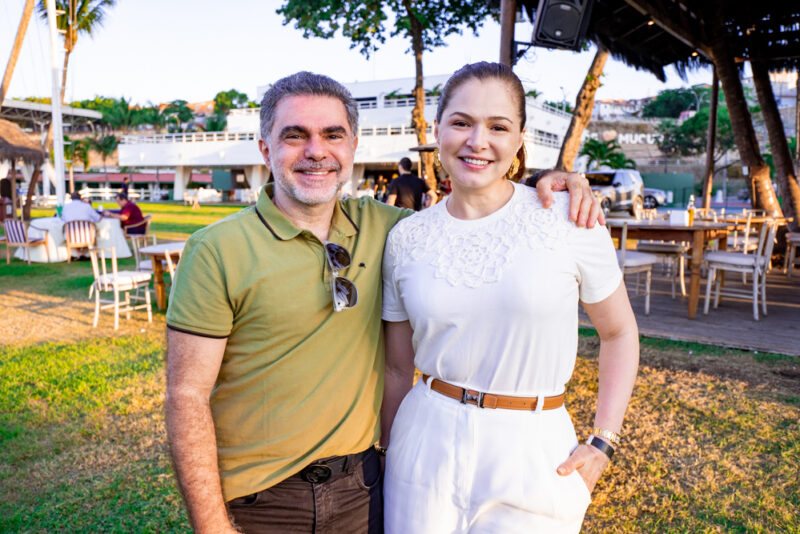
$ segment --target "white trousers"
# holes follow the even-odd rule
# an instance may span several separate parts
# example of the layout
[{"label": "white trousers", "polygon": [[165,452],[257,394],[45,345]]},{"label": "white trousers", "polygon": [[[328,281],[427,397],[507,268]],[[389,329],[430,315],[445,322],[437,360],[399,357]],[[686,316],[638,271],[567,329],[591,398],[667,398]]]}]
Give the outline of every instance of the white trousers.
[{"label": "white trousers", "polygon": [[420,381],[403,400],[392,426],[391,440],[387,455],[384,485],[385,534],[445,534],[449,533],[490,534],[539,533],[578,533],[592,496],[577,471],[566,477],[558,476],[556,469],[577,445],[574,427],[565,408],[536,412],[496,409],[482,409],[441,395]]}]

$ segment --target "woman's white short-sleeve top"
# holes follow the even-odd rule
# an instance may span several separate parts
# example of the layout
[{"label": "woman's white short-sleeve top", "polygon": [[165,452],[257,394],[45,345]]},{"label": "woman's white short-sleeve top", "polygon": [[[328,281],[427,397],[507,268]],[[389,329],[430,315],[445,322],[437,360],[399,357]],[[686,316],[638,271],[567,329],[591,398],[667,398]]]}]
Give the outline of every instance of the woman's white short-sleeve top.
[{"label": "woman's white short-sleeve top", "polygon": [[608,229],[598,225],[592,229],[578,228],[568,217],[569,194],[555,192],[553,206],[544,210],[534,188],[516,184],[511,199],[497,211],[481,219],[463,220],[451,216],[443,202],[400,221],[388,235],[383,264],[383,320],[395,322],[409,320],[414,332],[415,365],[420,371],[454,384],[485,392],[522,396],[561,394],[573,371],[578,341],[578,302],[595,303],[607,298],[619,286],[622,277]]}]

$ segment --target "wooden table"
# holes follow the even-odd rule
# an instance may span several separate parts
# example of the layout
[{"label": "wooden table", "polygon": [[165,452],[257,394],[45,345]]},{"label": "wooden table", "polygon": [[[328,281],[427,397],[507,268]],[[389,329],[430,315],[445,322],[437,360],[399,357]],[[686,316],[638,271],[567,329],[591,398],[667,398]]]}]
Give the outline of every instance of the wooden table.
[{"label": "wooden table", "polygon": [[[688,319],[695,319],[700,293],[700,283],[701,275],[700,270],[706,245],[710,240],[719,239],[719,250],[726,250],[728,232],[735,228],[735,223],[717,223],[701,221],[696,221],[692,226],[678,225],[672,225],[663,220],[626,220],[613,218],[606,221],[614,238],[621,238],[623,223],[628,222],[627,239],[659,240],[691,243],[692,254],[689,267],[691,272],[688,308]],[[620,242],[620,247],[626,245]]]},{"label": "wooden table", "polygon": [[163,277],[164,273],[163,263],[166,259],[167,254],[169,254],[173,262],[177,263],[181,253],[185,246],[185,242],[174,242],[148,246],[141,248],[140,253],[150,256],[154,278],[154,286],[156,293],[156,298],[158,309],[162,310],[166,309],[166,294],[164,281]]}]

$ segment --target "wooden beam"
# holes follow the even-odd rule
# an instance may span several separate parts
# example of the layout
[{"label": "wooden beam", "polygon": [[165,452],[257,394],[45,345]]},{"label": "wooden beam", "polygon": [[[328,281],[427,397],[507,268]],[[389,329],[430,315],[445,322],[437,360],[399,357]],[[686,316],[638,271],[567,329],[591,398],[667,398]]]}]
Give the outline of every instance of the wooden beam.
[{"label": "wooden beam", "polygon": [[658,26],[678,40],[697,51],[710,60],[712,56],[709,48],[706,44],[702,42],[701,37],[692,34],[689,28],[677,21],[672,16],[668,15],[669,11],[656,4],[653,0],[623,0],[629,5],[644,15],[651,17]]},{"label": "wooden beam", "polygon": [[[710,107],[709,114],[707,146],[706,151],[706,163],[703,193],[703,208],[706,209],[710,208],[711,198],[713,185],[714,167],[714,158],[717,118],[717,112],[719,93],[719,79],[715,68],[712,66],[713,76]],[[725,191],[726,196],[728,191]]]},{"label": "wooden beam", "polygon": [[500,55],[499,62],[510,67],[513,65],[512,51],[513,45],[515,24],[516,0],[501,0],[501,18],[500,23],[501,27],[500,44]]}]

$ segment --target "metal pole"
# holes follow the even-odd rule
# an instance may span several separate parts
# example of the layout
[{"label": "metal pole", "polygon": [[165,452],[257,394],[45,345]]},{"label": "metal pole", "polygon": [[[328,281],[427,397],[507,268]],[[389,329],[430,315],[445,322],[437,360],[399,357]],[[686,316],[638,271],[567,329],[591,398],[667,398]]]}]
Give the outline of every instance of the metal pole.
[{"label": "metal pole", "polygon": [[719,90],[719,79],[717,73],[716,68],[712,67],[713,75],[708,127],[708,133],[706,153],[706,163],[702,205],[704,209],[710,208],[714,170],[714,157],[717,117],[717,113]]},{"label": "metal pole", "polygon": [[51,66],[51,99],[54,158],[55,182],[56,186],[57,206],[63,207],[65,194],[64,157],[64,148],[59,75],[61,70],[58,63],[58,55],[57,51],[58,33],[56,21],[56,11],[55,0],[47,0],[47,14],[50,38]]},{"label": "metal pole", "polygon": [[516,6],[516,0],[501,0],[501,11],[500,24],[501,28],[500,45],[500,55],[499,59],[500,63],[504,64],[510,67],[513,65],[512,50],[512,45],[514,38],[514,30]]}]

